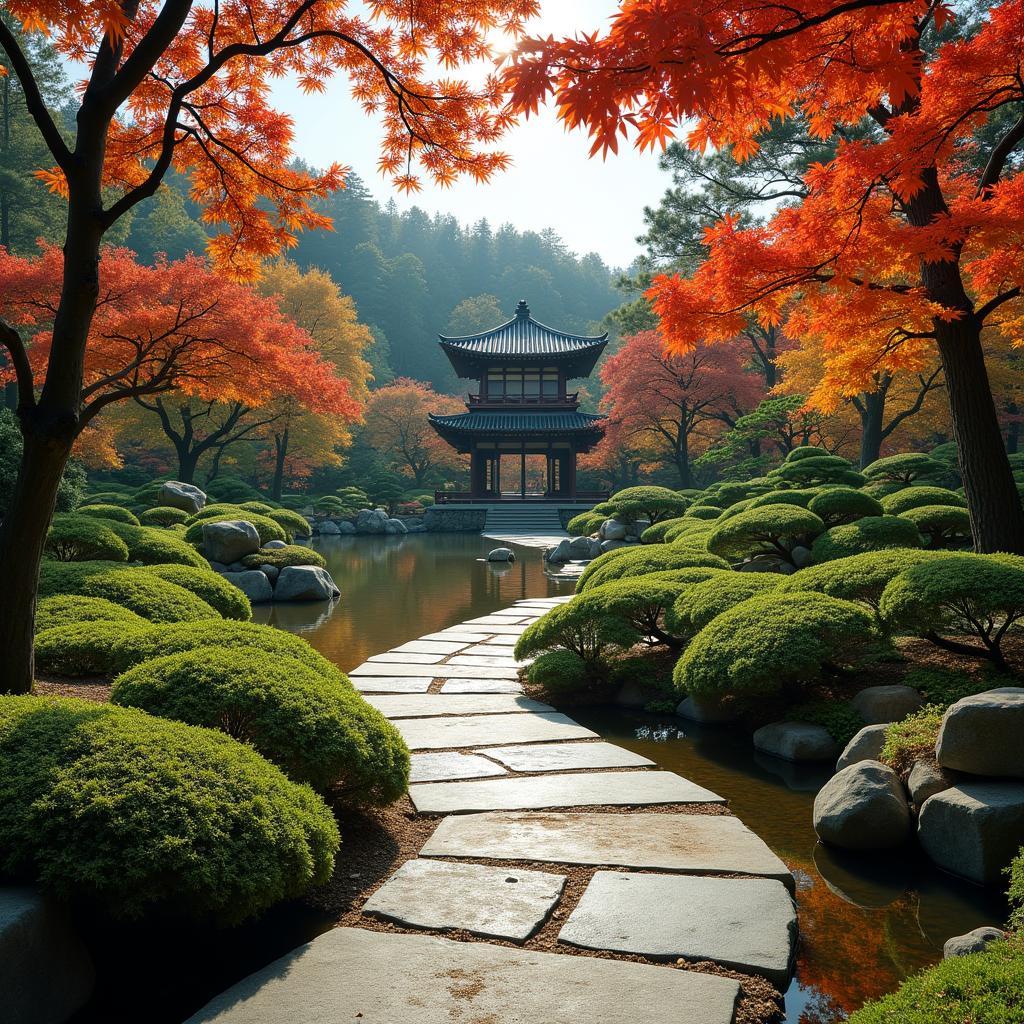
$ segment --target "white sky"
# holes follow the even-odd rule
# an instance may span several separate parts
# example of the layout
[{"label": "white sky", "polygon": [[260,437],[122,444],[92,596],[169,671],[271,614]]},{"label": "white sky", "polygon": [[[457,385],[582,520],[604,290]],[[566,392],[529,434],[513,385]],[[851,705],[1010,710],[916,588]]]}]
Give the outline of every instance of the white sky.
[{"label": "white sky", "polygon": [[[509,221],[519,228],[539,231],[551,226],[576,253],[598,252],[610,266],[624,267],[641,251],[634,238],[643,230],[643,206],[656,204],[669,182],[668,175],[658,170],[656,153],[640,154],[628,144],[604,162],[598,157],[588,159],[589,141],[584,132],[566,133],[549,109],[523,123],[506,136],[498,148],[512,155],[512,166],[483,186],[463,180],[448,190],[436,188],[424,179],[422,191],[406,198],[376,171],[380,131],[349,96],[347,81],[339,75],[322,95],[305,95],[291,83],[282,82],[273,89],[277,106],[295,118],[295,152],[313,166],[324,166],[336,161],[353,168],[381,202],[393,198],[401,209],[416,205],[430,212],[450,213],[466,224],[486,217],[493,226]],[[528,26],[531,35],[568,34],[602,28],[619,5],[613,0],[542,0],[542,15]]]}]

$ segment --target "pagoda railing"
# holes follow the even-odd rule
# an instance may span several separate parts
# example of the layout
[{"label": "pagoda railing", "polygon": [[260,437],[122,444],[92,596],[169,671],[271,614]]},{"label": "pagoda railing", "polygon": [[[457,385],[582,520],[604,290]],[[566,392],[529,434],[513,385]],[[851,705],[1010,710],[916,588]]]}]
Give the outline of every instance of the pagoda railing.
[{"label": "pagoda railing", "polygon": [[471,407],[487,407],[500,408],[506,406],[560,406],[574,408],[578,407],[579,392],[570,394],[554,396],[504,396],[484,397],[478,394],[469,394],[467,404]]},{"label": "pagoda railing", "polygon": [[518,492],[500,495],[494,494],[478,496],[471,493],[446,490],[435,490],[435,505],[464,504],[487,504],[497,502],[540,502],[557,503],[562,505],[591,504],[607,500],[611,496],[608,490],[578,490],[573,497],[545,494],[529,494],[524,497]]}]

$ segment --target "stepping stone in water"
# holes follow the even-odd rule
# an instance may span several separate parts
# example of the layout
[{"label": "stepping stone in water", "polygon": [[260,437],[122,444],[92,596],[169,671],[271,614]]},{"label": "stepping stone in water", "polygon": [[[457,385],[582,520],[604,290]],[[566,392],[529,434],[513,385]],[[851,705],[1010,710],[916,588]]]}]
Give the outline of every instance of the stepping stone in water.
[{"label": "stepping stone in water", "polygon": [[510,680],[451,679],[445,682],[442,686],[440,692],[444,694],[477,693],[490,693],[523,694],[523,687],[520,683]]},{"label": "stepping stone in water", "polygon": [[501,766],[478,755],[446,751],[437,753],[420,753],[411,755],[410,782],[417,783],[503,775],[505,771]]},{"label": "stepping stone in water", "polygon": [[391,720],[444,715],[471,715],[505,713],[552,712],[554,708],[526,697],[512,694],[427,694],[369,696],[365,699]]},{"label": "stepping stone in water", "polygon": [[362,693],[427,693],[433,680],[427,677],[382,676],[353,676],[351,680],[355,688]]},{"label": "stepping stone in water", "polygon": [[541,772],[603,768],[652,766],[654,762],[636,753],[606,742],[575,742],[538,745],[509,746],[490,749],[487,754],[515,771],[526,772]]},{"label": "stepping stone in water", "polygon": [[687,873],[733,873],[776,878],[792,891],[795,882],[787,867],[758,836],[732,815],[711,815],[648,813],[617,814],[585,812],[494,813],[457,815],[443,819],[420,852],[420,856],[538,861],[580,865],[603,865]]},{"label": "stepping stone in water", "polygon": [[432,665],[443,661],[445,654],[428,654],[408,653],[393,651],[381,654],[370,656],[367,660],[373,663],[410,664],[415,665]]},{"label": "stepping stone in water", "polygon": [[342,1024],[360,1019],[368,1024],[562,1024],[621,1024],[642,1018],[644,1024],[730,1024],[740,989],[736,981],[711,975],[644,964],[514,949],[481,942],[457,942],[433,936],[334,928],[259,971],[214,998],[187,1024]]},{"label": "stepping stone in water", "polygon": [[498,868],[483,865],[439,862],[417,859],[405,863],[364,905],[363,912],[414,927],[441,929],[464,929],[480,936],[524,941],[541,925],[560,897],[565,881],[563,876],[546,872]]},{"label": "stepping stone in water", "polygon": [[789,981],[797,928],[795,904],[784,886],[778,880],[724,878],[597,871],[559,935],[559,940],[585,948],[639,954],[656,958],[712,960],[735,970],[763,975],[783,990]]},{"label": "stepping stone in water", "polygon": [[453,654],[467,646],[466,642],[448,640],[444,641],[424,640],[414,640],[401,645],[393,649],[391,653],[429,653],[445,655]]},{"label": "stepping stone in water", "polygon": [[[513,668],[440,664],[429,668],[434,677],[449,678],[500,678],[514,679],[518,678],[518,670]],[[421,676],[425,673],[422,666],[365,662],[348,672],[350,676],[386,675],[397,676],[405,675],[414,676]]]},{"label": "stepping stone in water", "polygon": [[424,813],[462,813],[476,811],[542,809],[594,805],[642,806],[655,804],[725,802],[715,794],[671,772],[653,771],[649,772],[618,772],[580,773],[461,782],[424,784],[409,787],[409,794],[417,810]]},{"label": "stepping stone in water", "polygon": [[423,718],[398,720],[395,724],[410,749],[438,749],[552,741],[595,737],[594,733],[560,713],[544,714],[506,714],[459,717]]}]

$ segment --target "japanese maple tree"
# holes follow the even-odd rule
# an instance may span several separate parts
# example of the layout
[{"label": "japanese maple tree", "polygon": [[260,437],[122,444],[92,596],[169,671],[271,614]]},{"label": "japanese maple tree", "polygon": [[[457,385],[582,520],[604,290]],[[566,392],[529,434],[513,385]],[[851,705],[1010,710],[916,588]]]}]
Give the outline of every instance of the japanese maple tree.
[{"label": "japanese maple tree", "polygon": [[801,0],[794,4],[625,0],[607,32],[570,39],[524,41],[506,73],[514,110],[530,112],[552,93],[567,124],[588,128],[595,152],[612,151],[632,131],[640,147],[662,144],[689,118],[689,143],[696,148],[729,146],[740,160],[756,152],[759,138],[777,118],[805,117],[811,133],[823,139],[848,130],[833,159],[808,169],[805,198],[778,210],[766,224],[744,228],[727,218],[707,233],[708,257],[690,278],[669,274],[654,281],[650,294],[669,348],[683,352],[700,341],[727,341],[753,319],[764,326],[781,325],[789,337],[817,339],[827,357],[827,371],[814,397],[822,402],[868,390],[875,372],[923,370],[936,346],[944,374],[976,544],[980,549],[1024,552],[1024,515],[1003,445],[985,362],[981,331],[991,324],[1018,341],[1024,324],[1024,184],[1018,151],[1024,136],[1024,0],[993,5],[972,31],[948,35],[950,10],[939,1]]}]

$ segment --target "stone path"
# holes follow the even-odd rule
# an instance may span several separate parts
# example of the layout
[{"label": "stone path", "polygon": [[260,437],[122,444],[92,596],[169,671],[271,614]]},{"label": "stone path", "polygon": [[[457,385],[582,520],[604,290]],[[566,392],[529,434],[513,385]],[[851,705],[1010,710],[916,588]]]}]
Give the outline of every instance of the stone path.
[{"label": "stone path", "polygon": [[[600,737],[549,706],[523,696],[512,647],[528,624],[568,597],[522,600],[514,606],[402,644],[369,659],[350,673],[353,684],[399,729],[411,750],[410,798],[418,814],[442,816],[417,857],[405,863],[369,897],[362,910],[368,926],[381,919],[409,932],[335,928],[230,989],[192,1019],[233,1024],[342,1022],[358,1018],[362,1024],[580,1024],[612,1024],[641,1019],[652,1024],[732,1024],[740,990],[736,980],[686,968],[687,961],[717,962],[723,968],[764,977],[784,989],[790,974],[797,934],[792,875],[764,843],[725,809],[720,796]],[[530,943],[541,929],[556,952],[508,945]],[[466,941],[450,941],[443,933],[466,935]]]}]

